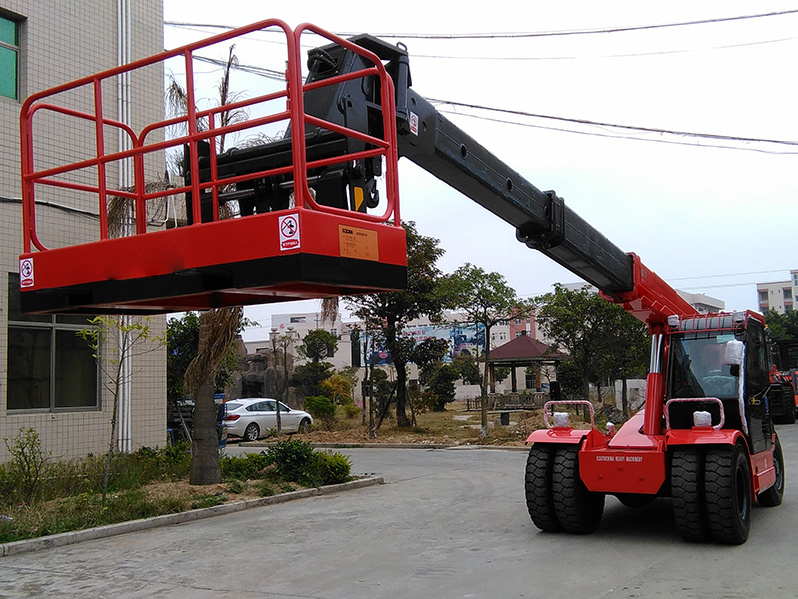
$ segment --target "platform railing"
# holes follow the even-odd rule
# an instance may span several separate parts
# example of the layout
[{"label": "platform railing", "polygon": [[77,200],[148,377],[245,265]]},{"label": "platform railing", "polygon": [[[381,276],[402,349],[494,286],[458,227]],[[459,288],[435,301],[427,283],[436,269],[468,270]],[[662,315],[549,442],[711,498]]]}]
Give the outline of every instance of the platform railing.
[{"label": "platform railing", "polygon": [[[199,215],[201,192],[211,190],[214,221],[219,218],[219,187],[243,181],[292,173],[294,183],[295,208],[310,209],[372,222],[401,224],[399,212],[395,113],[393,83],[379,58],[368,50],[312,25],[303,23],[294,32],[281,20],[269,19],[230,31],[32,95],[24,102],[20,115],[24,252],[29,253],[33,247],[42,252],[47,249],[37,235],[36,188],[40,185],[96,194],[98,200],[99,240],[109,239],[108,205],[109,197],[127,198],[135,204],[135,235],[147,234],[147,202],[190,191],[194,214]],[[286,89],[203,110],[196,110],[194,55],[198,50],[273,27],[283,31],[286,51]],[[103,114],[103,84],[123,73],[134,71],[174,58],[183,58],[186,74],[187,114],[149,124],[138,133],[129,125]],[[321,205],[314,200],[308,181],[308,170],[382,155],[385,161],[386,209],[382,214],[368,214]],[[384,140],[305,114],[303,92],[373,75],[380,79]],[[291,128],[292,164],[238,176],[218,178],[216,140],[221,136],[284,121]],[[93,123],[95,150],[93,157],[40,170],[35,170],[34,141],[35,118],[43,111]],[[366,58],[374,66],[304,85],[299,41],[302,35],[309,33],[323,37]],[[146,191],[145,156],[182,145],[190,147],[191,182],[188,186]],[[305,135],[306,126],[318,127],[368,143],[371,149],[308,161]],[[216,121],[224,111],[254,107],[285,99],[285,109],[244,121],[220,126]],[[108,187],[107,165],[133,158],[133,188],[119,189]],[[92,109],[82,111],[52,103],[55,95],[87,88],[93,98]],[[113,152],[105,152],[106,127],[128,137],[129,149]],[[206,140],[211,148],[209,180],[200,181],[198,144]],[[147,142],[154,132],[184,124],[188,133],[160,141]],[[96,168],[96,184],[64,180],[60,176]],[[198,130],[198,119],[207,119],[208,130]]]}]

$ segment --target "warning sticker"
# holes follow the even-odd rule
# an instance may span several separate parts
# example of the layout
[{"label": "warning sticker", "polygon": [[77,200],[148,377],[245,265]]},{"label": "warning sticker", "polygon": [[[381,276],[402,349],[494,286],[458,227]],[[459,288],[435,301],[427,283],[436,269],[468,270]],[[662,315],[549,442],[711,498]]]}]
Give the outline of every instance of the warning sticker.
[{"label": "warning sticker", "polygon": [[298,214],[291,214],[289,215],[281,216],[278,221],[280,250],[283,251],[297,249],[300,247],[299,216]]},{"label": "warning sticker", "polygon": [[34,286],[34,280],[33,259],[31,258],[20,259],[19,264],[20,287],[25,288]]},{"label": "warning sticker", "polygon": [[418,137],[419,134],[419,122],[418,115],[410,111],[410,132]]},{"label": "warning sticker", "polygon": [[341,256],[359,259],[375,261],[379,261],[379,254],[378,233],[372,230],[353,227],[345,225],[339,225],[339,247]]}]

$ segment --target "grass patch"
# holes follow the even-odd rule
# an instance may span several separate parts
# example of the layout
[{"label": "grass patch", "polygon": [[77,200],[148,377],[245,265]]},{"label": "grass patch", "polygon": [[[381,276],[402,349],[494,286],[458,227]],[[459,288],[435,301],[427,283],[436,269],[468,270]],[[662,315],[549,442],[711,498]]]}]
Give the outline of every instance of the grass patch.
[{"label": "grass patch", "polygon": [[345,455],[316,452],[307,442],[292,439],[278,444],[281,449],[238,457],[220,456],[224,482],[218,485],[192,486],[187,482],[191,459],[189,446],[172,446],[161,449],[144,448],[132,454],[113,455],[109,491],[104,506],[101,491],[105,456],[89,456],[83,459],[60,462],[53,461],[42,451],[34,430],[22,431],[16,442],[24,444],[24,451],[16,452],[26,463],[12,461],[0,465],[0,543],[4,543],[224,504],[228,501],[273,495],[309,486],[335,483],[350,479],[350,463]]}]

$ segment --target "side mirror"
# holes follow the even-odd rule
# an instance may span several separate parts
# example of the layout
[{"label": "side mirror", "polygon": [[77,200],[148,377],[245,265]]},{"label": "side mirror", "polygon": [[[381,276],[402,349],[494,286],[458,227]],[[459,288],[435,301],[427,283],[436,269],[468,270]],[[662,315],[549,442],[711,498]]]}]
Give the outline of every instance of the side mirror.
[{"label": "side mirror", "polygon": [[739,366],[744,363],[744,343],[738,340],[731,340],[726,343],[724,358],[724,364],[732,365],[736,365],[738,373],[739,375]]},{"label": "side mirror", "polygon": [[730,367],[730,372],[731,376],[736,377],[738,378],[740,374],[740,365],[738,364],[732,364]]}]

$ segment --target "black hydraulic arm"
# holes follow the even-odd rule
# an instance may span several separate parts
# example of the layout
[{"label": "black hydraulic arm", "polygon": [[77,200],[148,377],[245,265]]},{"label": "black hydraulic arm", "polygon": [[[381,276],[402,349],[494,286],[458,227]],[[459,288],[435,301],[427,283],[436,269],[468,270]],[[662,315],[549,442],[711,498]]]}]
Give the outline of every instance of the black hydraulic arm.
[{"label": "black hydraulic arm", "polygon": [[634,284],[631,258],[575,213],[552,191],[542,192],[438,112],[427,100],[408,89],[408,109],[411,126],[407,131],[400,127],[399,146],[400,153],[516,228],[518,239],[530,247],[540,251],[572,272],[606,293],[611,294],[632,290]]},{"label": "black hydraulic arm", "polygon": [[[513,226],[519,240],[540,251],[575,274],[610,295],[632,290],[634,286],[632,259],[574,212],[552,191],[541,191],[437,111],[433,105],[412,89],[408,55],[404,46],[391,44],[368,35],[360,35],[351,40],[378,55],[386,64],[395,86],[399,154],[409,159]],[[369,93],[368,86],[349,84],[331,96],[328,91],[324,97],[305,96],[306,109],[330,120],[341,118],[348,123],[378,123],[379,119],[367,118],[369,111],[379,110],[373,90]],[[323,54],[325,62],[310,60],[310,80],[344,72],[358,64],[357,58],[336,45],[314,51]]]}]

